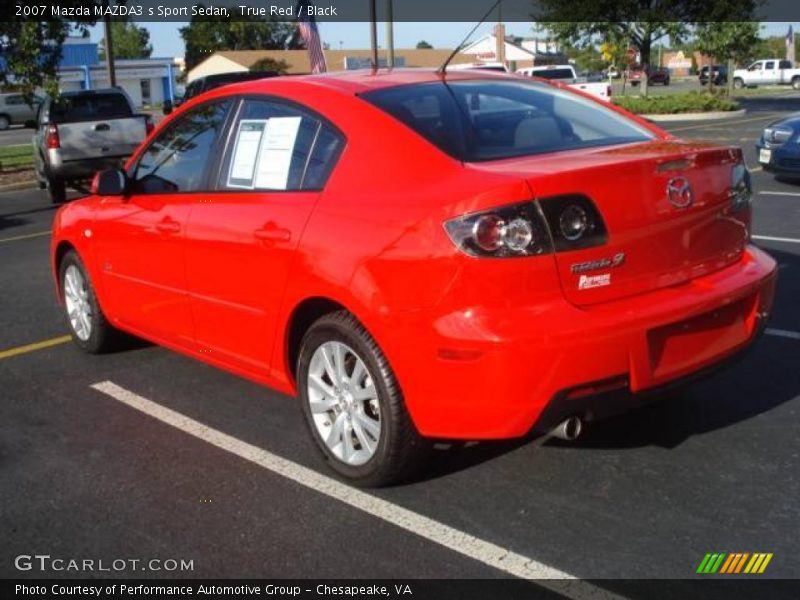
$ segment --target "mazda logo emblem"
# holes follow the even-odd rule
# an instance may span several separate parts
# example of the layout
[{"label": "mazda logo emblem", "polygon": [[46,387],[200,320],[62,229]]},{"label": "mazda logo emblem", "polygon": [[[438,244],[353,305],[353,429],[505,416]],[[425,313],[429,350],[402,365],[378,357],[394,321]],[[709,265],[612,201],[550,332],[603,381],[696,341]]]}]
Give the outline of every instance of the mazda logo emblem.
[{"label": "mazda logo emblem", "polygon": [[687,208],[693,204],[694,198],[693,191],[689,182],[685,177],[676,177],[669,180],[667,187],[667,196],[670,203],[674,208],[683,209]]}]

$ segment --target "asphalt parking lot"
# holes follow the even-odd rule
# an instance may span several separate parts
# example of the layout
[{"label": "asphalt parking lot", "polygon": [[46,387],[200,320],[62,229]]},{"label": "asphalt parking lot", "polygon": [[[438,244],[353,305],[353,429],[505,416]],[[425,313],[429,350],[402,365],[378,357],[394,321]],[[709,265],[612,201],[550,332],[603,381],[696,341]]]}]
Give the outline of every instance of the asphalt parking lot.
[{"label": "asphalt parking lot", "polygon": [[800,108],[800,94],[747,100],[748,114],[735,120],[668,124],[665,128],[683,136],[742,145],[755,182],[755,242],[770,252],[780,264],[780,283],[769,331],[754,349],[733,367],[646,408],[595,425],[574,444],[536,439],[438,448],[424,479],[389,489],[353,492],[331,480],[306,431],[294,400],[158,347],[136,343],[123,352],[87,357],[62,338],[68,333],[54,298],[48,263],[49,228],[55,211],[39,189],[0,193],[0,546],[0,577],[81,576],[74,573],[19,571],[14,567],[17,555],[38,553],[67,558],[152,558],[193,560],[193,571],[179,572],[121,570],[110,575],[136,577],[414,578],[505,577],[525,573],[586,578],[692,578],[706,552],[766,552],[775,554],[763,577],[800,579],[800,440],[797,423],[800,418],[800,185],[778,181],[758,168],[752,144],[766,122]]}]

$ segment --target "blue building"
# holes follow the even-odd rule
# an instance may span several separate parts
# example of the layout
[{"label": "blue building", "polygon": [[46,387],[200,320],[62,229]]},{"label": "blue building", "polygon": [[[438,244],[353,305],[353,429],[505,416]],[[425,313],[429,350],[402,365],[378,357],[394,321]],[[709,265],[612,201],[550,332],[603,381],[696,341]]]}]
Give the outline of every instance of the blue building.
[{"label": "blue building", "polygon": [[[137,107],[160,104],[166,99],[174,100],[176,81],[179,69],[174,58],[149,58],[145,59],[115,59],[116,83],[126,91]],[[60,91],[104,88],[110,85],[109,78],[105,63],[99,59],[98,44],[87,39],[74,37],[65,39],[57,73]],[[4,60],[0,56],[0,68],[5,68]]]}]

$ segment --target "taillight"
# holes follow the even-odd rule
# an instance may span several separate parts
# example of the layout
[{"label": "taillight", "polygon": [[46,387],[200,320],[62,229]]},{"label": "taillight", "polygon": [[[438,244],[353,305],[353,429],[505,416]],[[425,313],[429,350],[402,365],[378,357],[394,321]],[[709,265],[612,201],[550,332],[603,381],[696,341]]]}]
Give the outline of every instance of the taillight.
[{"label": "taillight", "polygon": [[582,249],[605,244],[607,240],[607,231],[600,213],[588,197],[580,195],[565,195],[549,197],[470,214],[445,222],[445,230],[459,249],[472,256],[501,258],[525,256],[535,256],[548,253]]},{"label": "taillight", "polygon": [[752,187],[750,174],[743,163],[738,163],[733,167],[731,176],[730,207],[731,212],[738,212],[751,206]]},{"label": "taillight", "polygon": [[567,251],[587,248],[605,244],[607,240],[607,231],[602,217],[592,201],[586,196],[574,194],[549,197],[539,200],[540,205],[553,239],[553,244],[556,251]]},{"label": "taillight", "polygon": [[459,249],[472,256],[502,258],[507,257],[534,256],[551,252],[552,246],[545,222],[535,202],[530,201],[470,214],[445,222],[445,228],[449,236]]},{"label": "taillight", "polygon": [[153,132],[154,128],[155,127],[151,117],[149,115],[145,117],[146,132],[148,136],[150,134]]},{"label": "taillight", "polygon": [[612,87],[613,86],[609,85],[607,87],[607,97],[611,98],[612,94]]},{"label": "taillight", "polygon": [[58,129],[56,124],[50,124],[47,129],[46,140],[46,147],[49,149],[56,149],[60,148],[60,141]]}]

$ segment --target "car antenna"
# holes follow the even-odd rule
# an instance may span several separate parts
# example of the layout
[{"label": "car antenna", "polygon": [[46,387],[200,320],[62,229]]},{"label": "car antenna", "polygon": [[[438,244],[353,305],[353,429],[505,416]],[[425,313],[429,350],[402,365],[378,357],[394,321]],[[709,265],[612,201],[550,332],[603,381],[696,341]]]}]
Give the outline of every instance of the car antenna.
[{"label": "car antenna", "polygon": [[483,17],[480,20],[467,35],[463,40],[453,51],[442,65],[437,69],[437,73],[444,74],[446,73],[446,68],[455,56],[466,44],[469,39],[479,26],[483,24],[496,7],[500,4],[502,0],[496,0],[496,1]]}]

